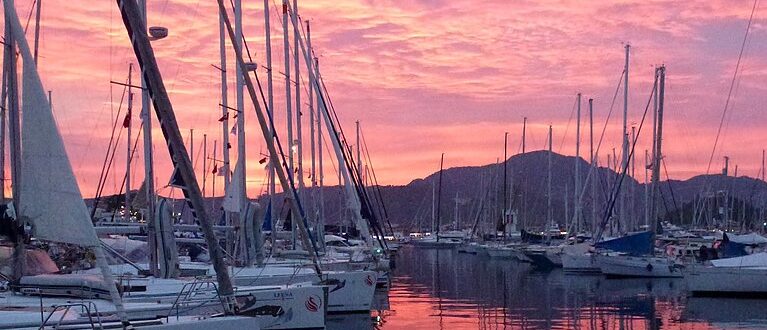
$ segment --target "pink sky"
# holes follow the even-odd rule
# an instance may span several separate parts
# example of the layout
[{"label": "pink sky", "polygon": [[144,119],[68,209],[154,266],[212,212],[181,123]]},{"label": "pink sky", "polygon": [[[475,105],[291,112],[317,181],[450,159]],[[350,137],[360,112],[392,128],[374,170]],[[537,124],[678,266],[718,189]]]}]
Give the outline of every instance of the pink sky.
[{"label": "pink sky", "polygon": [[[503,132],[510,132],[510,155],[518,151],[523,116],[529,119],[528,150],[544,148],[548,124],[554,125],[554,151],[574,155],[575,121],[569,122],[577,91],[584,94],[583,119],[587,120],[585,99],[594,98],[597,133],[601,131],[623,64],[624,42],[632,43],[629,121],[638,123],[650,93],[654,64],[667,64],[665,150],[670,177],[681,179],[705,172],[751,8],[751,1],[569,1],[367,0],[299,2],[299,14],[312,22],[312,40],[333,101],[348,135],[356,119],[361,122],[381,184],[402,184],[437,171],[440,153],[446,152],[446,167],[488,164],[503,156]],[[117,103],[122,89],[110,85],[109,80],[125,80],[128,64],[136,61],[114,1],[78,2],[44,1],[40,69],[46,88],[53,90],[54,109],[84,195],[94,194],[115,111],[110,104],[110,87]],[[217,70],[210,65],[218,63],[218,20],[215,0],[149,1],[149,25],[167,26],[171,36],[153,45],[184,136],[194,128],[197,155],[203,134],[208,134],[210,152],[214,138],[220,140],[220,82]],[[763,81],[767,76],[765,19],[758,8],[742,64],[743,71],[711,170],[718,171],[724,155],[729,155],[742,175],[757,176],[765,134],[761,125],[767,117],[760,107],[767,102]],[[265,149],[250,102],[246,99],[248,150],[248,189],[252,197],[262,192],[264,172],[257,153]],[[245,35],[257,62],[264,65],[263,1],[245,1]],[[271,4],[274,71],[284,71],[280,19],[276,0]],[[619,97],[600,154],[602,164],[611,148],[619,146],[622,105]],[[155,147],[158,187],[166,182],[171,170],[159,129],[155,123]],[[275,74],[277,124],[284,128],[284,79]],[[108,182],[106,192],[114,192],[125,170],[119,168]],[[17,0],[19,15],[28,14],[32,0]],[[583,156],[588,150],[588,122],[582,126]],[[637,149],[642,153],[649,140],[649,123]],[[138,186],[143,178],[141,166],[135,166],[133,185]],[[326,182],[337,182],[331,166],[327,166]],[[304,111],[305,138],[308,142],[308,111]],[[115,158],[116,164],[124,164],[124,150]],[[265,71],[258,72],[265,85]],[[305,166],[309,166],[307,145]]]}]

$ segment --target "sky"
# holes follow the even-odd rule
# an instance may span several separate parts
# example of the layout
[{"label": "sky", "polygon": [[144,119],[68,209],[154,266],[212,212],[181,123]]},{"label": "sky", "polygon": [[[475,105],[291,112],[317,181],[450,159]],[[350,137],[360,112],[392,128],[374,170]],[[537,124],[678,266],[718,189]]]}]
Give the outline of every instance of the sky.
[{"label": "sky", "polygon": [[[350,142],[354,145],[354,122],[359,120],[379,184],[401,185],[439,170],[440,153],[445,153],[445,167],[481,165],[495,162],[503,153],[504,132],[509,132],[509,155],[520,152],[523,118],[527,117],[527,151],[545,148],[548,125],[553,125],[553,151],[574,156],[576,140],[576,93],[582,93],[581,157],[589,158],[588,98],[594,98],[595,141],[605,131],[598,155],[600,164],[605,165],[607,154],[620,153],[623,103],[623,85],[612,102],[624,67],[626,43],[631,44],[628,108],[628,125],[639,127],[651,93],[655,65],[666,64],[664,151],[669,178],[680,179],[721,170],[723,156],[729,156],[739,175],[758,176],[766,134],[764,130],[767,68],[764,9],[757,7],[716,151],[712,153],[753,2],[737,0],[506,1],[430,0],[319,0],[298,2],[298,15],[311,23],[311,40],[327,89]],[[53,108],[84,196],[94,195],[123,89],[109,82],[127,80],[129,63],[137,65],[115,1],[44,1],[42,14],[39,69],[45,88],[52,91]],[[217,5],[211,0],[150,0],[147,25],[168,27],[169,36],[152,44],[183,135],[194,129],[195,164],[200,182],[203,175],[202,140],[207,135],[209,157],[221,159],[221,89]],[[275,117],[282,139],[286,140],[284,60],[281,6],[276,0],[269,0],[273,57]],[[264,192],[265,166],[257,163],[266,149],[250,100],[245,96],[248,191],[252,198]],[[266,85],[264,2],[243,0],[243,30],[262,84]],[[161,194],[173,193],[165,185],[172,170],[157,123],[153,124],[157,182]],[[104,193],[118,192],[125,170],[125,135],[124,131]],[[303,139],[309,141],[307,77],[302,61],[301,75]],[[650,115],[640,131],[637,147],[639,164],[651,140]],[[338,184],[331,153],[325,149],[325,184]],[[143,177],[140,149],[132,171],[132,187],[139,186]],[[22,23],[26,20],[33,0],[15,1]],[[228,74],[229,106],[235,106],[234,69]],[[309,146],[305,143],[303,165],[310,168]],[[222,195],[221,177],[216,178],[215,194]],[[208,196],[213,189],[210,173],[205,180]],[[227,41],[229,69],[233,67],[233,54]],[[134,117],[133,139],[138,131],[139,118]],[[133,83],[140,78],[134,69]]]}]

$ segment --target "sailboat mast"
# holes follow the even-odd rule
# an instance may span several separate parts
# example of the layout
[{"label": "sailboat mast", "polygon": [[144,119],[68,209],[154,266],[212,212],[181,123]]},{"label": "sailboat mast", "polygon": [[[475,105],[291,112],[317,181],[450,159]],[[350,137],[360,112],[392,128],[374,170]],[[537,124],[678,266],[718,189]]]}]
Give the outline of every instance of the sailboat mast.
[{"label": "sailboat mast", "polygon": [[203,168],[203,177],[202,194],[203,198],[207,197],[206,193],[207,179],[208,172],[207,171],[207,159],[208,155],[207,150],[207,134],[203,134],[203,160],[202,164]]},{"label": "sailboat mast", "polygon": [[305,186],[303,170],[302,122],[301,101],[301,92],[299,44],[300,32],[299,18],[297,6],[297,0],[293,0],[293,5],[291,15],[293,28],[294,45],[293,52],[295,79],[295,104],[296,126],[296,141],[297,163],[297,171],[296,175],[300,197],[305,201]]},{"label": "sailboat mast", "polygon": [[507,185],[508,179],[507,173],[508,169],[508,157],[507,153],[508,137],[508,132],[505,132],[504,137],[504,150],[503,173],[503,180],[502,187],[503,191],[502,193],[503,197],[502,202],[501,218],[502,232],[504,239],[506,238],[506,228],[508,212],[507,207],[508,196],[507,195],[508,189]]},{"label": "sailboat mast", "polygon": [[[219,38],[221,93],[221,112],[222,134],[222,150],[223,166],[218,170],[223,172],[224,197],[229,189],[230,181],[230,151],[231,145],[229,139],[229,118],[228,91],[227,69],[226,46],[226,30],[224,20],[224,13],[219,12]],[[224,211],[225,224],[232,225],[231,221],[231,217],[228,211]],[[228,250],[232,250],[231,235],[227,235],[227,240]]]},{"label": "sailboat mast", "polygon": [[[0,203],[5,204],[6,195],[5,191],[6,181],[5,171],[6,165],[6,160],[5,156],[6,150],[6,129],[7,123],[6,119],[8,114],[7,110],[8,92],[7,86],[8,80],[8,68],[11,60],[6,57],[7,53],[6,48],[10,47],[7,45],[3,45],[3,55],[2,77],[0,89]],[[7,39],[7,34],[5,36]]]},{"label": "sailboat mast", "polygon": [[[357,166],[358,178],[359,176],[361,183],[362,181],[362,164],[363,164],[361,156],[360,139],[360,125],[359,121],[355,121],[356,135],[356,140]],[[364,181],[363,184],[364,186]]]},{"label": "sailboat mast", "polygon": [[552,200],[552,157],[553,153],[552,146],[552,125],[549,125],[548,138],[548,164],[547,187],[547,216],[548,226],[545,230],[547,241],[550,241],[550,229],[553,225]]},{"label": "sailboat mast", "polygon": [[580,200],[581,184],[580,165],[581,161],[580,154],[581,126],[581,100],[582,96],[580,92],[577,95],[577,107],[576,130],[576,146],[575,169],[574,192],[573,196],[574,218],[574,227],[576,236],[581,230],[581,205]]},{"label": "sailboat mast", "polygon": [[523,117],[523,121],[522,138],[522,154],[525,154],[526,150],[526,131],[527,117]]},{"label": "sailboat mast", "polygon": [[[624,82],[624,109],[623,114],[622,137],[622,152],[621,169],[628,167],[628,156],[629,150],[627,134],[628,101],[629,89],[629,69],[630,49],[630,45],[626,43],[625,48]],[[627,225],[628,223],[626,208],[627,189],[625,185],[624,185],[619,193],[620,199],[620,221]]]},{"label": "sailboat mast", "polygon": [[[209,253],[217,278],[219,293],[224,303],[225,313],[230,313],[234,308],[235,303],[233,286],[218,243],[213,227],[213,223],[209,217],[202,198],[200,189],[193,171],[191,161],[184,145],[171,103],[164,85],[153,51],[146,33],[146,28],[141,19],[141,14],[136,2],[131,0],[117,0],[126,29],[128,33],[143,76],[146,81],[162,131],[168,145],[170,157],[185,188],[184,193],[198,220],[208,247]],[[220,10],[224,6],[219,5]]]},{"label": "sailboat mast", "polygon": [[[267,113],[269,118],[273,118],[274,112],[273,74],[271,40],[270,7],[270,0],[264,0],[265,43],[266,50],[267,82]],[[279,213],[274,210],[274,198],[276,190],[274,167],[276,164],[269,162],[267,166],[268,188],[268,204],[267,209],[270,211],[271,222],[273,226],[277,221],[277,214]],[[273,135],[277,133],[270,130],[275,126],[270,125],[269,130],[271,133],[270,140],[274,141]]]},{"label": "sailboat mast", "polygon": [[648,171],[652,167],[652,163],[650,159],[649,151],[645,148],[645,179],[644,181],[645,185],[644,190],[645,204],[644,225],[649,227],[650,219],[650,206],[651,204],[649,195],[650,191],[650,185]]},{"label": "sailboat mast", "polygon": [[[325,214],[324,187],[323,147],[322,124],[322,118],[319,113],[321,93],[316,93],[317,101],[317,134],[317,146],[318,150],[317,154],[318,160],[319,182],[319,217],[318,221],[320,230],[317,231],[322,248],[324,249],[324,236]],[[313,86],[318,84],[317,78],[319,74],[319,67],[318,58],[314,57],[314,75],[309,76],[311,77]]]},{"label": "sailboat mast", "polygon": [[38,58],[39,44],[40,30],[41,12],[42,0],[36,0],[35,28],[34,37],[34,51],[33,55],[36,66],[38,65]]},{"label": "sailboat mast", "polygon": [[655,146],[653,170],[652,176],[653,186],[653,204],[652,221],[650,225],[650,229],[654,234],[657,229],[656,221],[658,216],[658,197],[659,199],[660,166],[662,159],[662,140],[663,118],[664,103],[665,83],[665,66],[661,66],[657,69],[658,73],[658,102],[657,125],[657,133]]},{"label": "sailboat mast", "polygon": [[[141,79],[141,113],[143,140],[144,180],[146,199],[145,219],[147,224],[147,241],[150,252],[150,272],[156,276],[160,274],[158,266],[159,258],[158,256],[155,220],[155,194],[153,158],[152,131],[150,96],[147,89],[146,82],[142,74]],[[141,19],[145,26],[147,26],[147,17],[146,0],[139,0],[139,9],[141,12]]]},{"label": "sailboat mast", "polygon": [[[311,160],[310,165],[311,167],[310,172],[311,196],[312,214],[316,223],[315,232],[319,234],[319,209],[317,199],[317,179],[316,156],[317,148],[316,150],[315,144],[317,140],[315,138],[317,130],[315,124],[314,91],[314,82],[312,74],[308,74],[309,85],[308,92],[309,117],[310,131],[310,154]],[[311,41],[310,22],[306,19],[306,36],[308,52],[311,56],[312,50]],[[307,72],[312,72],[313,68],[313,60],[309,58]]]},{"label": "sailboat mast", "polygon": [[595,152],[594,148],[593,103],[593,99],[589,98],[588,102],[589,106],[589,126],[590,160],[590,164],[592,173],[591,180],[589,183],[591,186],[591,196],[592,216],[592,220],[591,229],[592,233],[596,231],[597,223],[597,211],[596,188],[598,181],[598,176],[596,162]]},{"label": "sailboat mast", "polygon": [[130,201],[131,175],[131,155],[132,133],[132,110],[133,100],[132,83],[132,63],[129,64],[128,79],[128,89],[127,112],[127,117],[124,124],[127,128],[126,151],[126,162],[125,199],[124,203],[125,203],[123,218],[124,221],[130,221],[131,208]]},{"label": "sailboat mast", "polygon": [[[19,194],[21,170],[20,120],[18,84],[17,77],[17,63],[16,40],[11,30],[10,22],[7,18],[5,21],[5,29],[4,66],[6,69],[6,78],[8,110],[10,155],[11,166],[12,192],[15,210],[19,210]],[[17,281],[22,277],[25,266],[25,245],[22,232],[16,232],[17,239],[14,243],[13,259],[14,261],[13,270],[13,280]],[[12,3],[7,4],[12,6]]]},{"label": "sailboat mast", "polygon": [[[241,189],[241,196],[239,196],[240,214],[240,225],[244,227],[244,221],[246,221],[246,209],[247,193],[246,178],[247,176],[245,138],[245,123],[244,90],[243,68],[238,65],[235,70],[236,74],[236,95],[237,121],[237,161],[242,170],[242,175],[235,179],[239,180],[238,184]],[[242,47],[243,43],[242,10],[242,0],[234,0],[235,26],[235,35],[237,47]]]},{"label": "sailboat mast", "polygon": [[443,167],[444,157],[444,153],[441,154],[440,167],[438,181],[437,198],[436,215],[435,219],[436,223],[436,241],[439,241],[440,219],[441,199],[442,183]]}]

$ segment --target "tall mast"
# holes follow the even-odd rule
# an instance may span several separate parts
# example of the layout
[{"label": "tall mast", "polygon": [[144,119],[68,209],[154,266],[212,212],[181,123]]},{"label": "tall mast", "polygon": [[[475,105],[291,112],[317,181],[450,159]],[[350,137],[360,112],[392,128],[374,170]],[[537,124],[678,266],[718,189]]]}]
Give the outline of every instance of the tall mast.
[{"label": "tall mast", "polygon": [[358,177],[362,180],[362,164],[363,164],[361,156],[360,139],[360,126],[359,121],[355,121],[356,135],[356,140],[357,166]]},{"label": "tall mast", "polygon": [[290,52],[288,24],[288,15],[289,7],[288,0],[283,0],[283,38],[284,58],[285,68],[284,72],[285,78],[286,102],[286,114],[287,136],[287,141],[289,145],[288,160],[288,164],[289,176],[293,177],[294,173],[293,148],[294,144],[292,127],[293,125],[292,121],[293,119],[292,109],[291,86]]},{"label": "tall mast", "polygon": [[304,201],[305,199],[305,187],[303,169],[303,159],[302,130],[301,93],[300,66],[300,55],[299,48],[300,28],[297,7],[297,0],[293,0],[292,15],[291,14],[292,24],[294,28],[293,33],[294,41],[293,56],[294,60],[295,84],[295,104],[296,126],[296,141],[297,163],[297,171],[296,176],[300,195]]},{"label": "tall mast", "polygon": [[649,194],[650,190],[649,187],[650,187],[648,171],[652,166],[652,163],[650,159],[649,152],[646,148],[645,150],[645,185],[644,190],[645,204],[644,225],[649,227],[650,219],[650,199]]},{"label": "tall mast", "polygon": [[[152,127],[150,97],[143,74],[141,76],[141,112],[143,140],[144,178],[146,205],[145,216],[147,220],[147,240],[150,251],[150,272],[155,275],[159,275],[158,260],[157,240],[155,232],[155,196],[152,135]],[[147,17],[146,0],[139,0],[139,9],[141,13],[141,19],[145,27],[147,26]]]},{"label": "tall mast", "polygon": [[657,133],[655,146],[653,170],[652,176],[653,186],[653,211],[651,214],[652,217],[650,225],[650,230],[655,234],[657,225],[656,222],[659,208],[658,207],[660,172],[660,165],[663,157],[662,150],[662,140],[663,118],[664,103],[665,83],[665,66],[662,65],[657,69],[658,73],[658,102],[657,125]]},{"label": "tall mast", "polygon": [[39,42],[40,32],[41,12],[42,0],[36,0],[36,14],[35,21],[34,44],[34,53],[33,53],[35,65],[38,66],[38,60]]},{"label": "tall mast", "polygon": [[503,230],[502,234],[505,240],[506,234],[506,226],[508,213],[507,206],[508,197],[507,194],[508,189],[507,185],[508,179],[507,180],[508,160],[507,152],[508,136],[508,132],[505,132],[504,137],[504,149],[503,172],[503,182],[502,186],[503,191],[502,193],[503,197],[502,204],[501,223]]},{"label": "tall mast", "polygon": [[442,182],[443,167],[444,157],[444,153],[442,153],[440,163],[440,168],[438,182],[437,197],[436,216],[435,221],[436,219],[436,240],[439,241],[440,219],[441,200]]},{"label": "tall mast", "polygon": [[[284,66],[286,101],[286,119],[287,131],[288,153],[288,171],[287,175],[292,178],[295,178],[294,163],[294,144],[292,126],[293,128],[293,117],[292,110],[291,83],[290,52],[288,24],[289,6],[288,0],[283,0],[283,18],[282,16],[283,34]],[[295,228],[295,215],[292,215],[291,220],[291,234],[292,248],[296,250],[297,244],[296,240],[297,240]]]},{"label": "tall mast", "polygon": [[[239,200],[240,225],[243,226],[246,219],[246,210],[247,192],[246,179],[247,175],[245,139],[245,118],[244,95],[243,91],[244,87],[244,83],[243,74],[247,74],[241,66],[237,65],[235,70],[236,74],[236,88],[237,128],[237,162],[242,170],[242,175],[237,178],[242,191]],[[236,45],[241,48],[243,44],[242,9],[242,0],[234,0],[235,30]]]},{"label": "tall mast", "polygon": [[[315,138],[316,134],[314,100],[314,82],[312,74],[308,74],[309,86],[308,96],[309,110],[310,138],[310,153],[311,161],[310,166],[311,188],[312,196],[311,200],[312,212],[311,212],[316,222],[315,233],[320,233],[319,226],[320,226],[319,211],[317,199],[317,180],[316,157]],[[310,22],[306,19],[306,36],[308,52],[311,56],[312,50],[311,43]],[[308,64],[307,72],[312,72],[313,64],[313,60],[309,59]]]},{"label": "tall mast", "polygon": [[[20,119],[18,86],[17,73],[17,63],[16,40],[12,32],[9,20],[5,19],[4,67],[6,68],[6,78],[8,109],[10,157],[12,192],[15,210],[19,210],[19,189],[21,185],[20,177],[21,173]],[[13,280],[17,281],[22,277],[25,266],[25,245],[22,232],[16,232],[17,239],[14,243],[13,260],[14,260],[13,271]],[[10,3],[8,5],[12,6],[14,4]]]},{"label": "tall mast", "polygon": [[[127,116],[124,124],[127,128],[126,160],[125,201],[124,200],[125,205],[123,217],[123,220],[130,221],[130,211],[131,207],[130,202],[131,176],[131,155],[132,133],[132,113],[133,95],[132,88],[128,87]],[[128,81],[128,86],[132,85],[132,63],[129,64]]]},{"label": "tall mast", "polygon": [[[322,116],[318,113],[317,124],[317,144],[318,150],[317,154],[318,160],[319,182],[319,219],[318,219],[320,230],[317,231],[323,250],[324,248],[324,235],[325,213],[324,190],[324,178],[323,155]],[[312,80],[313,85],[318,85],[317,78],[319,74],[319,67],[318,58],[314,56],[314,75],[310,76]],[[316,92],[318,112],[320,108],[321,100],[321,94]]]},{"label": "tall mast", "polygon": [[[520,189],[520,192],[522,204],[521,220],[521,225],[519,229],[525,228],[527,223],[527,200],[526,198],[525,189]],[[526,151],[526,133],[527,117],[523,117],[522,142],[522,154],[524,155]],[[523,175],[522,179],[525,187],[527,182],[527,177]],[[523,168],[525,167],[526,161],[525,157],[521,158]]]},{"label": "tall mast", "polygon": [[[230,151],[231,145],[229,139],[230,130],[229,123],[228,87],[227,72],[226,43],[226,30],[223,12],[219,12],[219,48],[220,52],[221,96],[222,149],[223,165],[218,171],[223,171],[224,197],[229,189],[230,181]],[[225,223],[228,225],[232,225],[229,212],[224,211]],[[228,235],[227,244],[231,251],[231,235]]]},{"label": "tall mast", "polygon": [[[0,203],[5,204],[6,194],[5,195],[6,177],[5,173],[6,163],[5,155],[6,151],[6,120],[8,113],[7,109],[9,108],[7,104],[8,98],[8,90],[7,86],[8,80],[8,69],[10,62],[10,58],[7,57],[10,40],[8,38],[8,33],[4,35],[5,39],[8,44],[3,45],[3,50],[2,77],[0,89]],[[6,32],[10,29],[6,28]]]},{"label": "tall mast", "polygon": [[527,117],[524,117],[523,120],[522,140],[522,153],[523,155],[526,151],[526,129]]},{"label": "tall mast", "polygon": [[[167,143],[169,153],[177,174],[178,183],[184,186],[184,194],[194,212],[203,232],[217,278],[219,293],[224,303],[225,313],[230,313],[234,308],[235,303],[233,287],[213,227],[213,223],[209,217],[202,198],[200,189],[193,171],[191,161],[184,145],[171,103],[166,90],[151,46],[146,32],[146,28],[141,19],[141,14],[136,2],[132,0],[117,0],[126,29],[128,33],[136,56],[141,67],[142,74],[147,84],[162,131]],[[220,3],[219,8],[223,7]]]},{"label": "tall mast", "polygon": [[[627,211],[629,215],[628,217],[631,221],[633,227],[638,227],[638,220],[635,214],[636,201],[635,194],[635,185],[633,185],[633,180],[631,181],[632,185],[629,187],[629,193],[628,197],[629,201]],[[631,173],[630,174],[631,179],[636,177],[635,169],[636,161],[636,157],[631,157],[629,166],[631,166],[627,168],[627,173]],[[636,126],[632,125],[631,128],[630,143],[633,144],[635,143],[636,135]]]},{"label": "tall mast", "polygon": [[592,174],[591,181],[589,182],[591,186],[591,192],[592,220],[591,229],[593,233],[596,230],[597,222],[597,211],[596,190],[598,179],[598,175],[597,170],[595,153],[594,146],[593,111],[593,100],[591,97],[588,101],[589,105],[589,122],[590,130],[589,128],[590,152],[590,162]]},{"label": "tall mast", "polygon": [[[266,53],[267,79],[267,112],[268,116],[272,121],[274,114],[273,72],[272,59],[271,38],[270,15],[270,0],[264,0],[265,39]],[[274,167],[279,165],[269,162],[267,167],[268,169],[268,192],[269,196],[268,201],[268,208],[270,211],[271,222],[273,226],[277,221],[277,214],[279,213],[274,210],[275,181],[275,171]],[[269,130],[271,133],[269,138],[273,144],[275,132],[271,132],[271,130],[274,126],[270,124]]]},{"label": "tall mast", "polygon": [[[282,167],[275,166],[276,172],[282,186],[283,191],[287,193],[292,193],[293,197],[288,199],[291,211],[298,218],[295,222],[302,233],[301,237],[303,245],[308,251],[315,269],[318,275],[322,275],[322,270],[319,265],[317,257],[317,253],[311,238],[311,234],[306,226],[305,216],[301,205],[293,186],[293,182],[292,177],[287,175]],[[281,164],[285,162],[284,159],[280,159],[276,150],[276,146],[271,140],[268,129],[269,124],[258,100],[256,89],[249,75],[244,75],[245,84],[255,110],[259,125],[268,149],[270,157],[270,161],[274,164]],[[226,16],[224,0],[217,0],[219,8],[224,14],[228,33],[231,39],[235,38],[233,30]],[[245,68],[242,49],[235,42],[234,46],[235,56],[238,66]]]},{"label": "tall mast", "polygon": [[581,209],[580,198],[579,198],[581,189],[580,162],[581,162],[580,155],[581,125],[581,93],[577,93],[577,108],[576,131],[576,146],[575,169],[574,192],[573,198],[574,216],[574,226],[576,236],[581,230]]},{"label": "tall mast", "polygon": [[202,164],[203,168],[203,178],[202,195],[204,199],[206,197],[207,175],[208,175],[207,168],[207,160],[208,156],[207,149],[207,134],[203,134],[203,160]]},{"label": "tall mast", "polygon": [[553,225],[552,200],[552,157],[553,153],[552,146],[552,127],[550,124],[548,135],[548,164],[547,187],[547,215],[548,225],[545,231],[546,235],[547,241],[550,241],[550,229]]},{"label": "tall mast", "polygon": [[[627,167],[628,161],[628,155],[629,151],[627,135],[628,98],[629,92],[629,70],[630,48],[630,44],[626,44],[625,47],[624,86],[624,110],[623,115],[622,138],[622,153],[621,170]],[[627,190],[625,185],[621,187],[620,198],[620,208],[621,220],[624,224],[628,223],[626,205]]]}]

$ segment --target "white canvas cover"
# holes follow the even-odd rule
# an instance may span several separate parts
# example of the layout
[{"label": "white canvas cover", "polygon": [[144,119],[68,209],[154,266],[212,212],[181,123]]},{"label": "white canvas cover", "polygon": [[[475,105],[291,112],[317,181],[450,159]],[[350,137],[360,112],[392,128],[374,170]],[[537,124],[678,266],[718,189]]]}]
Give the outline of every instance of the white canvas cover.
[{"label": "white canvas cover", "polygon": [[241,187],[242,179],[244,174],[242,169],[241,162],[237,162],[231,181],[223,201],[222,206],[225,211],[234,212],[240,212],[242,196],[243,196],[243,187]]},{"label": "white canvas cover", "polygon": [[740,257],[711,260],[712,265],[716,267],[767,267],[767,253],[763,252]]},{"label": "white canvas cover", "polygon": [[99,242],[78,186],[59,131],[56,124],[35,64],[17,16],[13,15],[5,15],[12,20],[12,32],[18,42],[23,64],[22,85],[22,150],[18,213],[22,220],[32,224],[34,237],[51,241],[75,244],[82,246],[98,246]]},{"label": "white canvas cover", "polygon": [[732,242],[743,244],[763,244],[767,243],[767,238],[764,237],[756,233],[750,233],[743,235],[734,235],[728,234],[728,239]]}]

